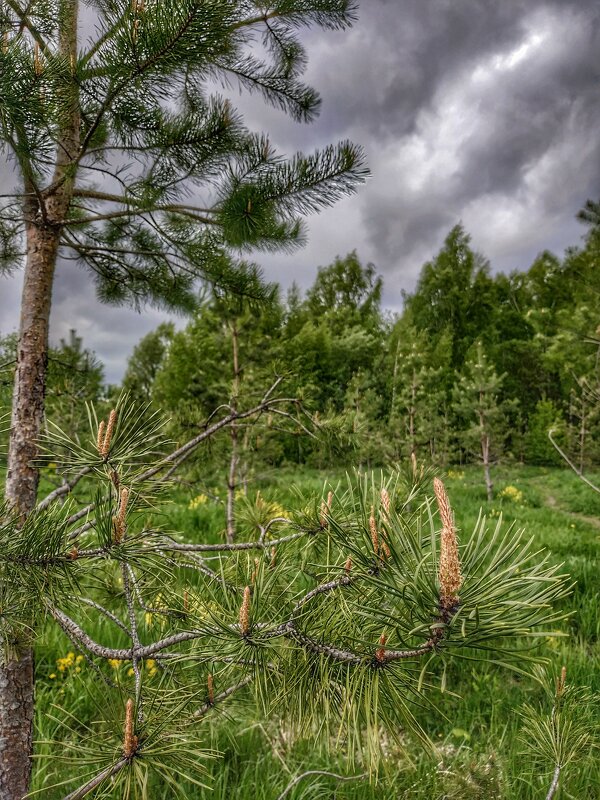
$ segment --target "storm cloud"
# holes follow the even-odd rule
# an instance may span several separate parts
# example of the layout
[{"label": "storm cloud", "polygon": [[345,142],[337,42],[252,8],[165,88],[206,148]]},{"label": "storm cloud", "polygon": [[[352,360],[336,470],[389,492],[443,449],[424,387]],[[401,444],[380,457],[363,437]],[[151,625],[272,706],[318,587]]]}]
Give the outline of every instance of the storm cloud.
[{"label": "storm cloud", "polygon": [[[461,220],[495,270],[525,269],[542,248],[558,251],[578,242],[582,231],[573,217],[588,197],[600,198],[600,7],[596,0],[380,0],[362,0],[359,21],[350,31],[339,33],[309,31],[304,38],[310,56],[307,79],[323,96],[322,114],[313,125],[299,126],[255,97],[234,96],[250,128],[267,131],[281,152],[306,151],[346,137],[364,145],[373,177],[359,193],[308,221],[308,246],[292,255],[255,256],[269,278],[288,286],[295,279],[302,287],[310,284],[318,267],[355,248],[362,260],[373,262],[385,279],[384,303],[399,310],[402,290],[412,289],[422,264],[436,252],[449,228]],[[51,322],[55,340],[74,327],[106,364],[108,379],[118,380],[130,350],[141,335],[155,326],[165,316],[152,308],[143,313],[98,305],[89,277],[72,264],[60,264]],[[17,325],[19,277],[0,280],[0,328],[4,333]]]}]

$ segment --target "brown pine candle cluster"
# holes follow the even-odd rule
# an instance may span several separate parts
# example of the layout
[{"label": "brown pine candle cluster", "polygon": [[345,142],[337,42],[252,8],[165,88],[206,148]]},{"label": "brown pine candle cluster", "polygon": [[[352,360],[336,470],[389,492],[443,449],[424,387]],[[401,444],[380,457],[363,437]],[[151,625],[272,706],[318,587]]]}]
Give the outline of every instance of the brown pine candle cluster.
[{"label": "brown pine candle cluster", "polygon": [[328,524],[328,516],[330,516],[331,512],[333,497],[333,492],[329,491],[326,503],[324,500],[321,502],[320,515],[319,520],[321,528],[326,528]]},{"label": "brown pine candle cluster", "polygon": [[117,420],[117,413],[115,409],[112,409],[109,416],[108,423],[105,423],[103,419],[99,425],[97,437],[97,448],[100,455],[105,461],[108,456],[111,442]]},{"label": "brown pine candle cluster", "polygon": [[[386,535],[384,530],[379,531],[377,524],[374,507],[372,505],[369,520],[369,527],[373,551],[376,557],[386,559],[392,555],[388,544],[386,540]],[[382,490],[382,502],[384,515],[383,522],[387,521],[389,517],[389,496],[385,490]]]},{"label": "brown pine candle cluster", "polygon": [[121,489],[119,506],[117,514],[113,516],[113,540],[116,544],[120,544],[124,538],[126,530],[126,516],[129,497],[129,491],[126,487]]}]

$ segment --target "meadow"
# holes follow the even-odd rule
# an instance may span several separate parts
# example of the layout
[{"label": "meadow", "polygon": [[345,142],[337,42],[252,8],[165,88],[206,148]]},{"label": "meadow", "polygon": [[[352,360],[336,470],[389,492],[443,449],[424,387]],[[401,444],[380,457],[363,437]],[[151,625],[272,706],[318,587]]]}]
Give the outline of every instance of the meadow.
[{"label": "meadow", "polygon": [[[262,713],[238,693],[203,719],[201,733],[207,750],[205,787],[179,784],[182,796],[200,800],[233,798],[263,800],[333,797],[343,800],[386,798],[461,798],[534,800],[546,796],[552,768],[535,764],[526,742],[520,736],[523,724],[520,712],[526,702],[551,712],[552,697],[541,683],[490,661],[476,662],[469,668],[463,660],[448,668],[435,701],[438,710],[418,709],[419,720],[437,746],[433,755],[399,731],[381,741],[382,758],[377,772],[367,779],[360,761],[350,764],[343,741],[319,742],[293,737],[284,719]],[[547,661],[546,676],[556,676],[565,664],[569,684],[589,687],[596,697],[600,696],[600,564],[600,498],[566,469],[509,465],[495,469],[496,499],[488,504],[480,470],[473,466],[455,467],[443,473],[460,531],[470,532],[482,510],[493,527],[501,515],[504,524],[520,527],[572,577],[573,590],[561,606],[568,616],[540,646],[540,653]],[[64,798],[67,788],[48,788],[65,780],[71,789],[85,764],[85,749],[70,753],[69,744],[97,734],[91,725],[98,704],[104,703],[103,690],[92,668],[54,627],[40,638],[37,650],[36,773],[33,789],[48,800]],[[223,532],[223,486],[185,486],[171,490],[161,510],[167,528],[184,531],[190,541],[217,541]],[[299,501],[298,491],[320,493],[325,481],[344,480],[343,472],[304,469],[267,472],[249,485],[247,503],[268,506],[275,515],[293,509]],[[600,798],[600,758],[591,756],[566,767],[557,798]],[[150,795],[157,800],[174,796],[170,787],[156,782]],[[115,681],[128,682],[127,667],[114,665]],[[600,724],[600,705],[589,704],[581,713],[592,715]],[[148,680],[160,680],[156,665],[147,661]],[[105,641],[108,629],[97,624],[89,631]],[[295,776],[314,770],[289,790],[285,791]],[[97,797],[112,797],[109,785]],[[337,778],[318,771],[337,773]]]}]

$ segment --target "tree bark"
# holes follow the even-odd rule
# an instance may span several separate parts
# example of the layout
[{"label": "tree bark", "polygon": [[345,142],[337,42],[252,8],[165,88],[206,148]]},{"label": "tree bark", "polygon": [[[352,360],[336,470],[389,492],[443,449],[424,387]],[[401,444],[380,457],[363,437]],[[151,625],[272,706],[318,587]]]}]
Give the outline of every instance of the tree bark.
[{"label": "tree bark", "polygon": [[[35,505],[39,475],[35,461],[38,454],[38,440],[43,421],[48,347],[48,333],[52,286],[59,236],[56,230],[32,226],[28,231],[28,245],[22,297],[20,329],[12,409],[10,441],[5,494],[7,500],[23,520]],[[12,658],[0,666],[0,797],[4,800],[21,800],[28,790],[31,771],[32,733],[34,710],[34,686],[33,653],[29,642],[21,642]]]},{"label": "tree bark", "polygon": [[37,442],[43,423],[48,352],[48,334],[52,287],[58,246],[59,232],[45,227],[30,226],[28,233],[27,259],[22,293],[20,327],[13,397],[8,465],[6,484],[6,500],[24,518],[34,506],[36,501],[39,474],[35,462],[38,452]]},{"label": "tree bark", "polygon": [[[62,228],[72,199],[75,170],[73,164],[79,153],[80,115],[76,82],[73,78],[70,95],[65,95],[66,114],[59,129],[52,189],[40,191],[35,182],[35,171],[25,156],[21,162],[25,194],[23,208],[27,244],[13,397],[5,498],[23,521],[35,506],[39,477],[37,465],[38,443],[44,418],[49,326],[53,282]],[[34,660],[31,641],[25,640],[14,644],[15,653],[4,663],[0,664],[0,799],[5,800],[21,800],[28,792],[31,774],[34,707]],[[60,25],[58,51],[74,65],[77,54],[77,32],[78,0],[63,0],[59,9]]]},{"label": "tree bark", "polygon": [[30,775],[31,734],[33,723],[34,706],[33,701],[33,654],[29,648],[19,657],[9,662],[0,669],[0,797],[4,800],[21,800],[27,792]]}]

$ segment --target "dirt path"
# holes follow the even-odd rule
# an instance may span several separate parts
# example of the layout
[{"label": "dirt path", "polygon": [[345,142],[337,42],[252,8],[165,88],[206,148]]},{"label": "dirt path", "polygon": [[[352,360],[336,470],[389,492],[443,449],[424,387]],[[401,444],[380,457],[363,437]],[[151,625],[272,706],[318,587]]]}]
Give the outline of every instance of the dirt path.
[{"label": "dirt path", "polygon": [[555,509],[568,516],[579,521],[584,522],[600,530],[600,519],[596,517],[576,512],[571,512],[560,505],[555,496],[551,494],[546,494],[544,498],[545,505],[550,508]]}]

